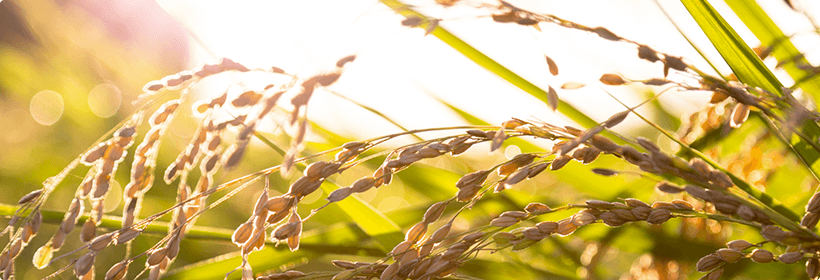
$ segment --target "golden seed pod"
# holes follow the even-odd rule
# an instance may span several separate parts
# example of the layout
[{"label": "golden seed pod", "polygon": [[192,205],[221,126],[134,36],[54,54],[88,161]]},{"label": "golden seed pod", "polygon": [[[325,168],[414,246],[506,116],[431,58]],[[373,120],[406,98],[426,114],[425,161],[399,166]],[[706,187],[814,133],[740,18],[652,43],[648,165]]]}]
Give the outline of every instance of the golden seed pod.
[{"label": "golden seed pod", "polygon": [[517,219],[521,219],[526,217],[527,215],[527,213],[522,211],[506,211],[499,215],[499,217],[511,217]]},{"label": "golden seed pod", "polygon": [[656,185],[655,184],[655,188],[662,192],[674,194],[682,192],[685,189],[683,189],[676,185],[665,181],[661,182]]},{"label": "golden seed pod", "polygon": [[572,158],[573,157],[566,155],[564,155],[555,159],[554,159],[550,166],[550,170],[554,171],[560,169],[566,165]]},{"label": "golden seed pod", "polygon": [[60,230],[58,230],[54,235],[51,240],[51,246],[54,250],[59,249],[64,242],[67,235],[66,233]]},{"label": "golden seed pod", "polygon": [[734,128],[739,128],[747,119],[750,113],[749,106],[745,104],[739,103],[735,105],[732,111],[730,121],[730,126]]},{"label": "golden seed pod", "polygon": [[[750,221],[754,221],[757,217],[753,209],[745,205],[740,205],[738,208],[737,215],[743,219],[746,220]],[[802,220],[801,223],[802,225]]]},{"label": "golden seed pod", "polygon": [[507,138],[504,127],[500,129],[494,133],[493,137],[489,137],[487,138],[492,138],[491,143],[490,152],[494,151],[501,147],[503,143]]},{"label": "golden seed pod", "polygon": [[430,206],[426,211],[423,218],[422,222],[428,224],[437,221],[443,214],[445,210],[447,205],[449,204],[449,200],[446,201],[438,202]]},{"label": "golden seed pod", "polygon": [[326,199],[330,202],[337,202],[342,200],[349,196],[353,191],[353,189],[349,187],[344,187],[336,190],[335,190],[328,195]]},{"label": "golden seed pod", "polygon": [[724,261],[719,258],[716,254],[710,254],[700,258],[696,265],[698,273],[699,272],[706,272],[716,268],[724,262]]},{"label": "golden seed pod", "polygon": [[120,280],[124,278],[126,274],[128,269],[129,263],[125,261],[122,261],[112,266],[107,272],[105,276],[105,280]]},{"label": "golden seed pod", "polygon": [[480,231],[469,234],[465,235],[464,235],[461,240],[461,241],[469,243],[474,243],[485,236],[485,233]]},{"label": "golden seed pod", "polygon": [[9,258],[13,259],[18,255],[22,248],[22,239],[16,238],[12,243],[8,250]]},{"label": "golden seed pod", "polygon": [[736,214],[739,207],[739,205],[735,203],[725,202],[714,202],[713,204],[716,210],[722,213],[727,214]]},{"label": "golden seed pod", "polygon": [[458,180],[455,186],[460,189],[464,188],[468,186],[481,185],[486,179],[490,172],[489,170],[478,170],[480,171],[473,172],[465,175]]},{"label": "golden seed pod", "polygon": [[638,221],[639,219],[635,216],[634,215],[631,210],[627,209],[616,208],[609,211],[615,214],[620,218],[625,221]]},{"label": "golden seed pod", "polygon": [[113,234],[109,233],[110,234],[105,234],[97,237],[92,240],[89,245],[89,250],[98,252],[105,248],[109,244],[110,244],[113,238]]},{"label": "golden seed pod", "polygon": [[415,260],[419,258],[419,250],[417,249],[410,249],[410,250],[403,254],[399,260],[397,260],[401,263],[406,263],[410,261]]},{"label": "golden seed pod", "polygon": [[380,274],[379,279],[381,280],[385,280],[393,278],[397,273],[399,268],[400,268],[400,264],[399,262],[395,262],[389,265],[388,265],[386,269]]},{"label": "golden seed pod", "polygon": [[556,232],[556,233],[562,236],[566,236],[570,234],[575,231],[578,227],[577,225],[572,222],[572,219],[564,219],[560,221],[559,220]]},{"label": "golden seed pod", "polygon": [[717,256],[722,260],[728,263],[734,263],[743,258],[744,258],[744,254],[741,252],[737,250],[726,248],[720,248],[716,253]]},{"label": "golden seed pod", "polygon": [[726,189],[731,187],[735,185],[734,184],[731,179],[728,175],[720,171],[714,170],[709,175],[711,181],[712,181],[713,185],[719,188]]},{"label": "golden seed pod", "polygon": [[146,266],[151,267],[159,265],[167,256],[167,248],[164,247],[151,251],[146,261]]},{"label": "golden seed pod", "polygon": [[706,280],[718,280],[722,274],[723,272],[723,268],[718,268],[720,269],[716,269],[703,276],[701,279]]},{"label": "golden seed pod", "polygon": [[293,235],[296,234],[299,224],[297,223],[292,223],[288,222],[281,225],[275,229],[273,233],[273,237],[278,240],[284,240]]},{"label": "golden seed pod", "polygon": [[129,228],[122,232],[116,235],[115,244],[122,244],[127,242],[133,239],[139,235],[142,231],[133,228]]},{"label": "golden seed pod", "polygon": [[559,103],[559,97],[556,90],[552,87],[550,86],[548,87],[547,98],[549,108],[553,111],[557,110],[557,107]]},{"label": "golden seed pod", "polygon": [[80,278],[88,273],[92,268],[95,260],[96,252],[90,252],[77,259],[74,265],[74,272],[76,277]]},{"label": "golden seed pod", "polygon": [[688,202],[683,200],[677,199],[674,200],[670,202],[674,205],[673,206],[680,210],[682,210],[693,211],[694,209],[692,205]]},{"label": "golden seed pod", "polygon": [[788,234],[779,227],[771,225],[768,225],[763,227],[761,231],[761,235],[767,240],[773,242],[779,242],[786,238]]},{"label": "golden seed pod", "polygon": [[808,212],[801,220],[801,226],[803,226],[807,228],[812,229],[817,225],[818,221],[820,221],[820,212]]},{"label": "golden seed pod", "polygon": [[817,279],[820,274],[820,262],[818,259],[812,258],[806,262],[806,271],[810,279]]},{"label": "golden seed pod", "polygon": [[331,263],[335,266],[344,269],[354,269],[358,267],[352,262],[343,260],[342,260],[332,260]]},{"label": "golden seed pod", "polygon": [[596,221],[598,219],[594,215],[588,212],[581,212],[574,214],[571,218],[571,223],[578,227],[590,224]]},{"label": "golden seed pod", "polygon": [[669,220],[672,216],[670,211],[665,209],[656,209],[652,211],[647,219],[647,222],[651,224],[661,224]]},{"label": "golden seed pod", "polygon": [[268,194],[268,190],[269,189],[265,188],[260,195],[255,205],[254,212],[255,215],[260,215],[263,211],[267,210]]},{"label": "golden seed pod", "polygon": [[539,230],[545,234],[549,235],[554,233],[557,231],[558,227],[558,223],[550,221],[546,221],[544,222],[540,222],[535,225]]},{"label": "golden seed pod", "polygon": [[500,217],[493,219],[489,224],[495,227],[508,227],[518,222],[519,221],[515,218],[511,217]]},{"label": "golden seed pod", "polygon": [[523,236],[531,240],[533,240],[537,241],[549,236],[549,234],[542,231],[539,228],[535,227],[528,227],[530,228],[525,228],[522,232]]},{"label": "golden seed pod", "polygon": [[353,192],[358,193],[364,192],[368,190],[373,187],[376,181],[377,180],[372,177],[366,177],[359,179],[352,184],[350,188],[351,188]]},{"label": "golden seed pod", "polygon": [[765,263],[772,262],[774,259],[774,254],[767,250],[761,249],[754,249],[751,254],[750,258],[755,262],[760,263]]},{"label": "golden seed pod", "polygon": [[442,152],[437,149],[428,146],[428,147],[421,148],[417,153],[421,158],[433,158],[438,156],[442,154]]},{"label": "golden seed pod", "polygon": [[373,183],[374,187],[378,188],[379,186],[384,185],[389,185],[389,184],[392,180],[392,171],[388,168],[383,166],[375,171],[372,177],[375,178],[375,182]]},{"label": "golden seed pod", "polygon": [[648,207],[637,207],[631,210],[631,211],[634,216],[639,220],[647,220],[652,211],[652,208]]},{"label": "golden seed pod", "polygon": [[505,188],[509,188],[508,187],[518,183],[529,177],[529,173],[530,169],[528,167],[524,167],[522,168],[517,170],[507,177],[503,184]]},{"label": "golden seed pod", "polygon": [[470,200],[475,197],[480,190],[481,190],[481,186],[479,185],[472,185],[474,186],[469,186],[459,189],[459,190],[456,195],[457,201],[461,202],[465,202]]},{"label": "golden seed pod", "polygon": [[321,161],[317,161],[307,166],[304,172],[305,177],[314,178],[319,178],[322,174],[322,170],[327,166],[327,162]]},{"label": "golden seed pod", "polygon": [[281,210],[283,211],[278,211],[273,214],[274,215],[269,215],[267,219],[267,223],[272,225],[277,223],[281,221],[289,215],[290,211]]},{"label": "golden seed pod", "polygon": [[[555,62],[549,56],[545,56],[549,71],[551,75],[555,76],[559,74],[558,68]],[[495,14],[494,17],[495,19]]]},{"label": "golden seed pod", "polygon": [[410,249],[410,247],[415,243],[409,240],[405,241],[401,242],[394,247],[390,254],[394,257],[395,260],[398,260],[401,256],[403,254]]},{"label": "golden seed pod", "polygon": [[607,85],[616,86],[625,84],[626,82],[620,75],[614,74],[603,74],[599,80],[604,84]]},{"label": "golden seed pod", "polygon": [[741,240],[734,240],[732,241],[731,241],[726,244],[728,248],[739,251],[741,251],[753,246],[754,245],[748,242],[749,241]]},{"label": "golden seed pod", "polygon": [[604,212],[606,213],[602,213],[599,217],[603,223],[611,227],[618,227],[627,222],[616,214],[611,212]]},{"label": "golden seed pod", "polygon": [[778,258],[779,261],[786,264],[792,264],[797,262],[803,259],[804,255],[805,254],[801,251],[796,251],[798,252],[792,252],[781,254]]},{"label": "golden seed pod", "polygon": [[427,228],[427,224],[423,222],[420,222],[416,224],[406,233],[405,240],[410,241],[413,243],[415,243],[421,239],[424,235],[426,232]]},{"label": "golden seed pod", "polygon": [[820,209],[820,192],[817,192],[810,198],[805,208],[806,212],[818,212]]},{"label": "golden seed pod", "polygon": [[529,203],[524,209],[526,212],[531,214],[536,215],[547,213],[551,211],[550,207],[544,204],[540,203]]},{"label": "golden seed pod", "polygon": [[584,203],[588,206],[595,208],[601,208],[608,209],[613,207],[613,204],[609,202],[605,201],[597,200],[588,200]]},{"label": "golden seed pod", "polygon": [[408,277],[411,279],[418,279],[427,272],[428,269],[432,264],[434,260],[433,258],[427,258],[423,259],[417,263],[415,269],[411,272],[409,273]]},{"label": "golden seed pod", "polygon": [[95,237],[96,231],[96,225],[92,218],[88,218],[90,219],[86,219],[86,221],[83,225],[80,236],[80,239],[82,243],[86,243],[93,239]]},{"label": "golden seed pod", "polygon": [[613,170],[602,168],[593,168],[591,171],[596,174],[604,176],[614,176],[618,174],[618,172]]},{"label": "golden seed pod", "polygon": [[357,271],[353,270],[345,270],[338,273],[331,278],[331,280],[337,280],[350,279],[355,275]]},{"label": "golden seed pod", "polygon": [[[178,234],[176,234],[167,242],[169,243],[165,246],[168,248],[167,255],[169,259],[173,259],[178,255],[180,247],[180,243],[181,239]],[[263,240],[266,238],[262,238]]]},{"label": "golden seed pod", "polygon": [[283,210],[290,206],[293,198],[283,195],[271,198],[267,201],[265,206],[269,212],[278,212]]},{"label": "golden seed pod", "polygon": [[448,223],[443,226],[437,230],[432,234],[430,238],[430,242],[434,243],[438,243],[442,241],[449,233],[452,226],[452,223]]},{"label": "golden seed pod", "polygon": [[250,237],[252,233],[253,229],[253,225],[250,221],[245,223],[241,224],[234,232],[232,236],[232,242],[237,245],[240,245],[245,243]]},{"label": "golden seed pod", "polygon": [[633,198],[628,198],[624,199],[625,204],[631,207],[650,207],[650,205],[640,200]]}]

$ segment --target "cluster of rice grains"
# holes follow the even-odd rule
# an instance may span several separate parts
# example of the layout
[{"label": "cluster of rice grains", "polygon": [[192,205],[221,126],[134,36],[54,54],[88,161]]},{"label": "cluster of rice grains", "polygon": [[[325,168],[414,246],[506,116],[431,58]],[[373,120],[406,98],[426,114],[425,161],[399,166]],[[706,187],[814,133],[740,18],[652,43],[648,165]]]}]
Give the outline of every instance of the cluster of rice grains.
[{"label": "cluster of rice grains", "polygon": [[[70,266],[77,277],[83,279],[95,279],[94,263],[98,253],[109,245],[127,244],[130,255],[130,241],[141,234],[148,225],[162,216],[172,212],[172,222],[167,235],[148,251],[127,258],[108,269],[104,279],[124,279],[130,264],[143,255],[147,256],[144,272],[148,271],[148,279],[158,279],[180,251],[180,242],[199,214],[223,200],[205,206],[207,196],[217,191],[240,183],[248,177],[215,186],[213,176],[221,166],[228,168],[238,165],[260,121],[273,110],[280,98],[300,80],[276,67],[269,70],[248,68],[229,59],[222,59],[219,63],[204,65],[194,70],[181,72],[146,84],[139,101],[147,104],[117,127],[110,139],[103,140],[85,152],[61,172],[44,183],[44,187],[21,198],[18,203],[23,206],[3,232],[12,234],[12,241],[0,255],[2,279],[10,279],[14,273],[14,260],[38,231],[43,219],[39,208],[53,189],[79,164],[91,167],[79,186],[59,227],[50,240],[35,252],[33,263],[42,269],[74,252],[54,257],[78,222],[82,222],[80,237],[82,246],[74,251],[86,250],[85,254],[71,261]],[[214,98],[194,102],[192,110],[201,120],[187,146],[166,169],[162,177],[166,184],[171,185],[178,180],[177,204],[171,208],[137,221],[142,199],[154,182],[161,139],[189,96],[190,90],[200,79],[226,72],[243,72],[262,71],[292,77],[289,84],[267,86],[259,90],[250,90],[237,94],[225,93]],[[119,165],[126,158],[149,107],[158,100],[174,93],[178,96],[162,103],[147,119],[149,128],[139,145],[134,149],[129,182],[123,189],[122,229],[102,234],[97,229],[103,219],[105,199],[115,181],[114,176]],[[302,144],[306,128],[304,112],[311,94],[316,87],[330,85],[339,77],[342,66],[356,57],[351,56],[341,59],[332,73],[313,76],[299,83],[298,92],[290,102],[296,107],[289,122],[291,126],[301,119],[293,149],[289,152],[291,165]],[[275,223],[288,215],[291,204],[303,196],[297,194],[288,200],[261,201],[262,209],[271,209],[275,214],[260,220]],[[258,240],[264,244],[264,235],[261,239],[245,237],[255,242],[242,248],[244,253],[260,247]],[[189,175],[198,164],[199,169],[197,183],[192,187],[187,185]],[[236,139],[225,141],[228,127],[237,128]],[[216,117],[219,110],[232,110],[228,119]],[[299,220],[294,210],[288,226]],[[263,224],[257,223],[256,231],[251,232],[256,238]],[[277,229],[275,236],[294,235]],[[86,213],[83,208],[87,199],[92,208]],[[14,227],[21,218],[25,224],[19,230]],[[242,236],[235,236],[233,241],[239,243]],[[298,248],[298,233],[302,230],[297,230],[295,241]],[[30,210],[29,215],[23,215],[23,210]],[[54,276],[67,269],[60,269]],[[274,211],[278,207],[286,211]]]}]

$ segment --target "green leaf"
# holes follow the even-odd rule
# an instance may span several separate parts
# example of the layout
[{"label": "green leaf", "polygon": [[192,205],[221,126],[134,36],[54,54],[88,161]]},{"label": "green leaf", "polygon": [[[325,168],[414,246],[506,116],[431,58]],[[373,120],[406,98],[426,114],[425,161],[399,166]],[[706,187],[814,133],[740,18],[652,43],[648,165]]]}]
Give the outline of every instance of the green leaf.
[{"label": "green leaf", "polygon": [[[727,0],[726,2],[755,36],[760,40],[764,46],[774,46],[770,54],[780,62],[789,61],[801,55],[800,51],[793,45],[791,41],[780,29],[762,8],[753,0]],[[798,84],[800,87],[813,98],[816,104],[820,100],[820,76],[810,77],[812,73],[797,67],[798,63],[808,64],[804,57],[793,62],[785,63],[782,68],[796,81],[806,81]]]},{"label": "green leaf", "polygon": [[689,12],[741,82],[751,86],[760,87],[770,92],[775,93],[782,94],[782,85],[767,67],[763,63],[727,22],[718,13],[706,0],[682,0],[682,2]]}]

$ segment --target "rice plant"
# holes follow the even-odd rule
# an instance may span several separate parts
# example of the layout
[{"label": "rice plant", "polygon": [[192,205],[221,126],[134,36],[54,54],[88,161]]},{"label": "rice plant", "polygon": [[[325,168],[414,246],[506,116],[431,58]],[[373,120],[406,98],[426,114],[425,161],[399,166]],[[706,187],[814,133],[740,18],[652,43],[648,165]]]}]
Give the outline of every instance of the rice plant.
[{"label": "rice plant", "polygon": [[[818,37],[817,29],[786,35],[754,0],[726,0],[728,6],[762,44],[751,47],[709,2],[701,0],[680,1],[712,45],[691,44],[704,57],[685,57],[608,29],[505,1],[429,1],[410,4],[395,0],[380,0],[378,12],[402,17],[390,23],[427,40],[438,39],[478,68],[486,70],[543,104],[544,116],[512,116],[498,123],[487,122],[469,110],[438,99],[439,108],[410,107],[419,117],[439,109],[460,117],[463,121],[407,129],[386,110],[351,97],[357,86],[338,87],[374,46],[325,61],[321,71],[310,73],[222,58],[141,81],[141,94],[124,102],[133,106],[85,149],[53,151],[44,161],[61,167],[36,187],[2,184],[16,195],[0,205],[8,224],[0,236],[10,237],[0,253],[2,279],[56,278],[105,279],[716,279],[817,279],[820,274],[820,238],[815,229],[820,217],[818,115],[815,99],[820,93],[811,50],[799,50],[790,42],[797,37]],[[630,59],[657,71],[652,77],[633,77],[617,72],[603,72],[593,81],[534,82],[527,73],[514,72],[447,29],[449,23],[506,25],[542,36],[549,30],[589,35],[601,49],[619,48],[632,54]],[[312,120],[316,101],[327,95],[369,114],[356,123],[365,131],[379,121],[396,127],[394,131],[378,131],[377,136],[352,138]],[[570,61],[547,53],[534,57],[549,77],[561,77]],[[691,115],[678,116],[667,110],[689,94],[709,94]],[[813,25],[808,3],[777,3]],[[563,101],[582,89],[600,92],[607,100]],[[599,119],[589,115],[602,103],[617,106],[618,112]],[[633,104],[610,92],[622,90],[642,100]],[[458,73],[451,82],[486,83]],[[455,9],[471,11],[469,16],[447,16]],[[715,48],[720,58],[704,55],[704,47]],[[58,119],[36,121],[49,125],[68,121]],[[566,121],[542,120],[559,113]],[[720,70],[724,62],[732,72]]]}]

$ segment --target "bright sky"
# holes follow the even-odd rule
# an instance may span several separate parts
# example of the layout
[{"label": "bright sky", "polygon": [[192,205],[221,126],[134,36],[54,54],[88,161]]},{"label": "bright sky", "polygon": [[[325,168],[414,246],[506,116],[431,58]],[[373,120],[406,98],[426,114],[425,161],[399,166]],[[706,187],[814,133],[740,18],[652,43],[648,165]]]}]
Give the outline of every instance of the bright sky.
[{"label": "bright sky", "polygon": [[[471,62],[432,36],[424,36],[424,30],[401,26],[401,17],[377,1],[201,1],[159,0],[160,5],[192,31],[202,42],[192,44],[193,63],[214,61],[214,57],[227,57],[252,67],[280,67],[291,73],[305,75],[333,69],[336,59],[355,53],[358,58],[346,68],[342,77],[331,89],[357,101],[378,109],[408,128],[415,128],[459,124],[457,119],[436,98],[466,109],[470,113],[496,124],[513,117],[539,119],[567,124],[549,111],[546,105]],[[446,10],[431,1],[408,1],[428,16],[443,19],[441,25],[505,66],[544,89],[551,85],[556,88],[566,82],[575,81],[589,84],[586,88],[570,91],[558,89],[560,98],[582,108],[595,119],[602,120],[624,109],[602,91],[602,87],[632,105],[642,101],[631,93],[634,89],[602,86],[597,80],[604,73],[620,73],[629,78],[644,79],[662,76],[662,66],[637,59],[635,46],[603,40],[592,34],[542,23],[540,32],[533,28],[492,22],[486,9],[475,9],[479,2],[465,1]],[[510,1],[516,5],[535,11],[551,14],[592,27],[603,26],[623,37],[646,44],[660,51],[685,57],[702,69],[710,69],[677,31],[652,0],[630,1],[587,1],[581,9],[577,1]],[[311,102],[311,119],[328,127],[334,127],[350,136],[373,136],[396,130],[391,125],[378,123],[372,115],[330,94],[317,94]],[[720,58],[678,1],[660,1],[685,32],[704,49],[710,58]],[[779,1],[763,1],[764,8],[772,10],[787,34],[810,29],[808,22]],[[674,113],[691,112],[704,105],[710,94],[669,92],[662,99]],[[724,3],[712,3],[735,26],[742,26]],[[560,70],[559,76],[550,76],[544,58],[545,54],[554,59]],[[760,43],[746,29],[738,29],[739,33],[754,47]],[[804,42],[804,46],[817,48],[818,42]],[[362,120],[369,121],[370,130],[363,129]],[[717,64],[719,69],[728,73],[726,64]]]}]

